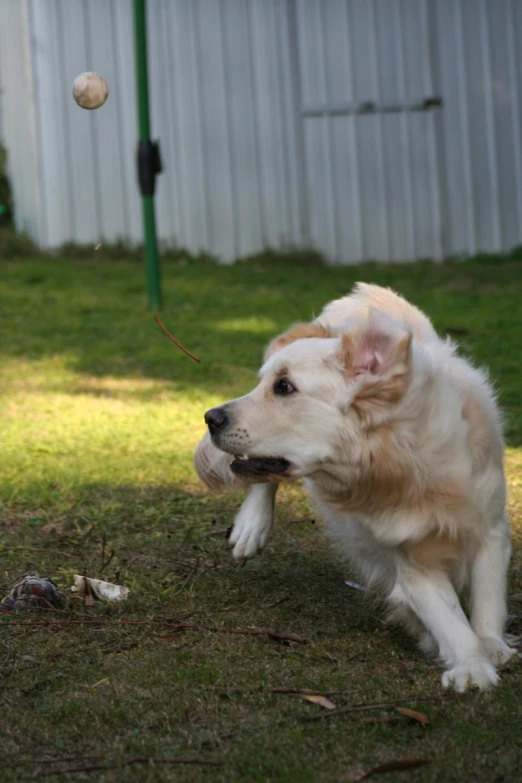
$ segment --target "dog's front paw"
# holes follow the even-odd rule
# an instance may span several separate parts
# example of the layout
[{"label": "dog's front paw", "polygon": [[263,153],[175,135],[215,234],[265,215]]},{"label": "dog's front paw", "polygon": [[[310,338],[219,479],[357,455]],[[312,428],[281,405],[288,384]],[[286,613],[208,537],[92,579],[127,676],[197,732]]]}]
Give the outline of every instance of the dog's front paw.
[{"label": "dog's front paw", "polygon": [[235,521],[234,526],[229,539],[229,543],[233,548],[233,556],[236,560],[241,561],[249,559],[253,557],[265,547],[271,532],[271,524],[264,524],[262,520],[253,521],[252,519],[242,520],[239,515]]},{"label": "dog's front paw", "polygon": [[277,485],[255,484],[250,488],[247,496],[236,517],[229,541],[230,545],[233,546],[233,555],[236,560],[243,561],[253,557],[265,547],[271,532],[274,519],[274,504]]},{"label": "dog's front paw", "polygon": [[482,637],[481,641],[491,662],[496,666],[505,666],[511,659],[519,653],[515,648],[508,646],[504,640],[490,637]]},{"label": "dog's front paw", "polygon": [[485,656],[480,655],[475,655],[458,664],[452,669],[445,671],[442,676],[442,685],[446,688],[452,686],[456,692],[461,693],[472,687],[477,687],[481,690],[487,690],[498,684],[499,678],[495,668]]}]

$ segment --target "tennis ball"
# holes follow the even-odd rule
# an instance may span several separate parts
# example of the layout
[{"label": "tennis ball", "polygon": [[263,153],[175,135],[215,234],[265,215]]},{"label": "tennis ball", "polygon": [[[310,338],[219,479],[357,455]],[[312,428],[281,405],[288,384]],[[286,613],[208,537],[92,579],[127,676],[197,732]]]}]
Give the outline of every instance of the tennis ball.
[{"label": "tennis ball", "polygon": [[72,90],[74,99],[80,107],[90,110],[96,109],[100,107],[106,102],[109,92],[109,88],[107,83],[103,77],[96,73],[92,72],[84,72],[77,76],[74,81]]}]

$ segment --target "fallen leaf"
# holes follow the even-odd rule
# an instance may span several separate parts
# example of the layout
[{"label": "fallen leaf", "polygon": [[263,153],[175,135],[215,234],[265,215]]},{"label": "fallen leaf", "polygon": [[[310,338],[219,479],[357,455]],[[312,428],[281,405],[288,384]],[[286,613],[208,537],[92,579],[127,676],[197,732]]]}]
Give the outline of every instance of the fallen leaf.
[{"label": "fallen leaf", "polygon": [[301,637],[294,634],[290,634],[275,632],[267,632],[267,636],[272,639],[278,641],[289,643],[307,644],[307,640]]},{"label": "fallen leaf", "polygon": [[339,783],[357,783],[363,779],[363,774],[355,771],[350,772],[344,775],[339,779]]},{"label": "fallen leaf", "polygon": [[360,780],[367,779],[374,775],[383,774],[390,772],[401,771],[416,768],[430,763],[430,761],[426,759],[401,759],[397,760],[393,760],[377,766],[369,770]]},{"label": "fallen leaf", "polygon": [[366,703],[344,706],[328,712],[307,716],[304,719],[308,721],[322,719],[343,714],[355,713],[364,711],[389,709],[396,708],[398,704],[414,701],[427,701],[431,702],[450,701],[458,698],[462,698],[464,694],[450,693],[452,694],[442,694],[438,696],[413,696],[406,698],[390,701]]},{"label": "fallen leaf", "polygon": [[[345,693],[344,691],[330,691],[320,692],[316,690],[296,688],[292,687],[281,687],[277,688],[267,688],[268,692],[276,694],[280,694],[313,696],[317,695],[324,696],[341,695]],[[262,686],[260,690],[263,690]]]},{"label": "fallen leaf", "polygon": [[400,759],[390,761],[374,767],[362,774],[349,773],[341,778],[342,783],[358,783],[361,781],[366,780],[375,775],[384,774],[391,772],[402,771],[416,768],[431,763],[428,759]]},{"label": "fallen leaf", "polygon": [[[157,638],[164,643],[170,643],[168,642],[178,641],[181,635],[169,634],[165,634],[167,635],[162,635]],[[170,648],[171,652],[179,650],[190,646],[190,642],[185,642],[180,644],[172,644]]]},{"label": "fallen leaf", "polygon": [[337,708],[335,703],[334,703],[323,695],[315,694],[308,694],[303,696],[304,699],[328,710],[332,710]]},{"label": "fallen leaf", "polygon": [[428,716],[423,713],[403,707],[396,707],[396,711],[404,715],[421,723],[425,726],[427,725],[429,721]]}]

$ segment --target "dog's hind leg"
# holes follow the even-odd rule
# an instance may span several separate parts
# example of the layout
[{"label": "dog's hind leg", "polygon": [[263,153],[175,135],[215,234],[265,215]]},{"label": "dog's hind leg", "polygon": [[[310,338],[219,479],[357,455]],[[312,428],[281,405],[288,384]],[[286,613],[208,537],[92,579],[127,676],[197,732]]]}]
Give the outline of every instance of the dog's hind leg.
[{"label": "dog's hind leg", "polygon": [[387,618],[389,622],[396,624],[400,624],[405,627],[410,634],[416,639],[420,648],[424,653],[428,659],[438,658],[439,650],[438,646],[434,638],[420,621],[417,615],[405,603],[395,605],[389,613]]},{"label": "dog's hind leg", "polygon": [[392,605],[405,605],[411,609],[436,642],[439,650],[439,656],[447,668],[442,677],[442,683],[444,687],[451,685],[460,693],[470,686],[477,686],[482,689],[487,689],[498,682],[498,676],[479,639],[473,631],[460,605],[458,597],[446,573],[436,570],[427,573],[409,566],[401,566],[398,571],[396,583],[388,599]]},{"label": "dog's hind leg", "polygon": [[233,547],[233,555],[235,559],[243,561],[254,556],[264,548],[269,538],[274,520],[275,500],[278,484],[276,483],[251,484],[246,498],[241,507],[235,519],[229,542]]},{"label": "dog's hind leg", "polygon": [[[504,635],[504,629],[507,617],[507,602],[506,598],[507,572],[511,551],[508,520],[504,518],[490,531],[472,563],[470,585],[471,625],[485,647],[493,664],[504,665],[517,651],[507,644]],[[509,642],[517,642],[515,636]]]}]

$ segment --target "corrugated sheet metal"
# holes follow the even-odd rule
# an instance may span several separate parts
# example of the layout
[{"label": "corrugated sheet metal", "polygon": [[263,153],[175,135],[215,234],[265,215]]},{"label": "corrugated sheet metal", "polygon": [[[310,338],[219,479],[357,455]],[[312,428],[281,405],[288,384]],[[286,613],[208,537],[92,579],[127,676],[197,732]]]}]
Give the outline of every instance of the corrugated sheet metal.
[{"label": "corrugated sheet metal", "polygon": [[436,46],[436,63],[440,90],[445,102],[441,118],[444,151],[443,172],[445,187],[445,243],[449,253],[507,249],[522,241],[521,199],[522,176],[521,159],[521,75],[520,42],[522,38],[522,3],[518,0],[460,0],[449,3],[433,2],[434,31],[433,36]]},{"label": "corrugated sheet metal", "polygon": [[[52,246],[69,240],[85,243],[101,239],[114,240],[121,237],[137,240],[140,236],[141,214],[134,167],[137,132],[133,59],[133,36],[131,6],[129,2],[58,0],[28,0],[31,28],[39,155],[43,195],[43,242]],[[110,99],[101,111],[88,112],[80,109],[72,100],[71,87],[75,75],[86,70],[97,70],[107,78],[110,86]]]},{"label": "corrugated sheet metal", "polygon": [[16,208],[16,215],[19,227],[31,235],[38,242],[45,240],[42,230],[42,205],[43,201],[39,178],[36,118],[36,104],[31,63],[32,59],[30,29],[27,4],[24,0],[0,0],[0,137],[8,152],[8,162]]},{"label": "corrugated sheet metal", "polygon": [[[521,63],[516,42],[522,39],[522,0],[157,0],[148,0],[149,56],[153,135],[160,138],[165,171],[158,180],[157,213],[161,241],[215,254],[226,260],[271,246],[312,244],[336,263],[365,259],[398,260],[507,249],[522,241]],[[141,238],[141,213],[135,173],[136,117],[131,0],[0,0],[0,131],[8,147],[19,222],[43,244]],[[99,70],[111,85],[109,101],[100,111],[86,112],[76,107],[71,95],[72,79],[83,70]],[[441,96],[444,105],[417,112],[411,109],[432,96]]]},{"label": "corrugated sheet metal", "polygon": [[[436,124],[435,109],[424,112],[399,110],[435,93],[429,43],[426,3],[422,0],[398,0],[350,2],[343,0],[301,0],[298,4],[302,81],[302,110],[305,136],[309,210],[312,241],[334,259],[370,258],[391,260],[427,256],[440,257],[441,219],[437,167]],[[356,108],[369,103],[375,104],[376,112],[359,113]]]},{"label": "corrugated sheet metal", "polygon": [[161,139],[165,165],[158,198],[158,221],[161,237],[196,250],[203,248],[228,259],[271,245],[299,241],[297,221],[297,193],[293,137],[295,120],[292,115],[292,89],[289,66],[287,5],[279,0],[240,0],[180,2],[158,0],[149,4],[151,106],[154,131]]}]

